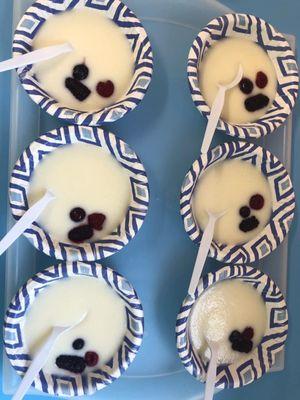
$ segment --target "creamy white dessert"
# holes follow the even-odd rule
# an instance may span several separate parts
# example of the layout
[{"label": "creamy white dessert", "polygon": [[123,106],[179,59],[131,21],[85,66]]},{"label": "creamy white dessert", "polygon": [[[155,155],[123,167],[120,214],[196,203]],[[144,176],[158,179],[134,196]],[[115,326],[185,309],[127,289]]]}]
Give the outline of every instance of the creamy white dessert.
[{"label": "creamy white dessert", "polygon": [[190,317],[189,326],[189,333],[193,346],[204,359],[210,359],[210,354],[209,343],[218,343],[218,364],[230,364],[248,355],[254,350],[261,341],[265,333],[268,319],[266,306],[260,293],[250,284],[238,279],[231,279],[217,283],[206,290],[199,298],[195,304]]},{"label": "creamy white dessert", "polygon": [[48,189],[55,197],[38,218],[38,223],[49,233],[52,238],[62,242],[80,243],[85,242],[93,242],[103,238],[110,234],[121,224],[125,217],[132,198],[129,173],[110,153],[95,145],[77,143],[63,146],[48,154],[36,167],[30,181],[28,196],[30,206],[40,199]]},{"label": "creamy white dessert", "polygon": [[256,237],[259,233],[269,222],[272,210],[272,198],[270,186],[267,179],[259,169],[248,162],[237,160],[226,160],[217,163],[208,168],[199,178],[193,193],[192,202],[192,206],[193,214],[200,228],[204,230],[208,222],[208,212],[215,214],[225,213],[216,223],[214,233],[214,241],[223,244],[231,245],[242,244]]},{"label": "creamy white dessert", "polygon": [[63,375],[84,374],[105,364],[115,355],[122,343],[127,329],[127,322],[125,303],[109,285],[103,280],[85,276],[77,276],[60,280],[46,287],[37,295],[33,303],[26,313],[26,318],[24,327],[25,343],[29,350],[29,354],[33,357],[50,333],[53,327],[73,325],[80,320],[87,313],[83,321],[73,328],[63,333],[52,348],[43,370],[45,373]]},{"label": "creamy white dessert", "polygon": [[243,78],[240,84],[226,92],[225,102],[221,117],[224,121],[235,124],[249,123],[257,120],[264,115],[271,106],[277,91],[277,79],[275,69],[272,61],[262,47],[250,40],[242,38],[230,38],[222,39],[214,43],[206,52],[203,59],[199,65],[199,83],[202,94],[207,104],[211,107],[218,91],[218,84],[226,84],[232,81],[236,75],[241,64],[243,71]]},{"label": "creamy white dessert", "polygon": [[85,7],[60,13],[47,19],[35,36],[33,43],[33,50],[57,44],[69,43],[73,46],[74,51],[35,65],[34,72],[43,89],[63,106],[80,111],[96,111],[104,108],[118,101],[127,93],[132,81],[135,61],[129,40],[118,26],[103,14],[90,8]]}]

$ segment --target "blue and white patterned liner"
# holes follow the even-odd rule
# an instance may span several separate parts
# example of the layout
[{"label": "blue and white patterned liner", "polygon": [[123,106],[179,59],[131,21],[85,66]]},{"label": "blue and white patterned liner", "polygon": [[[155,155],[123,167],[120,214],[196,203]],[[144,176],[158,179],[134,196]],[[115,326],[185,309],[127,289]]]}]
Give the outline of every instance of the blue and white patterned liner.
[{"label": "blue and white patterned liner", "polygon": [[282,164],[273,154],[259,146],[241,141],[225,143],[210,150],[195,161],[186,176],[181,189],[180,205],[180,209],[186,231],[195,244],[199,245],[203,233],[199,227],[193,215],[192,208],[192,195],[198,179],[208,168],[221,161],[229,159],[238,159],[252,164],[259,168],[268,180],[270,186],[272,197],[272,212],[269,224],[253,239],[244,244],[231,246],[223,244],[219,244],[213,241],[210,249],[209,256],[225,263],[244,264],[255,262],[264,257],[277,248],[287,234],[294,216],[295,204],[295,196],[291,180],[288,173]]},{"label": "blue and white patterned liner", "polygon": [[120,28],[127,37],[130,42],[135,58],[135,69],[131,87],[123,98],[111,106],[96,112],[82,112],[64,107],[46,93],[32,73],[32,66],[22,67],[17,70],[22,84],[25,89],[34,102],[50,114],[58,118],[64,119],[79,125],[99,126],[106,122],[112,122],[118,120],[138,105],[146,93],[152,77],[153,69],[153,57],[151,45],[148,37],[140,21],[128,7],[118,0],[38,0],[27,10],[16,29],[13,44],[13,55],[16,56],[27,53],[31,51],[34,37],[44,22],[51,16],[64,11],[74,9],[79,9],[83,7],[88,7],[98,11],[114,21]]},{"label": "blue and white patterned liner", "polygon": [[206,103],[200,91],[198,78],[199,74],[199,64],[203,59],[207,50],[217,41],[226,37],[239,37],[252,40],[260,45],[267,53],[274,65],[277,76],[278,84],[277,93],[274,101],[271,107],[264,116],[255,122],[246,124],[238,124],[234,125],[221,120],[219,122],[218,128],[229,135],[241,138],[258,138],[270,133],[282,124],[291,112],[294,106],[297,97],[299,84],[298,67],[294,54],[285,38],[272,26],[260,18],[246,14],[229,14],[214,19],[199,33],[192,46],[188,58],[188,78],[191,94],[195,105],[202,114],[207,118],[210,113],[210,109]]},{"label": "blue and white patterned liner", "polygon": [[177,317],[176,327],[177,349],[182,362],[187,371],[198,380],[205,381],[209,362],[203,360],[198,353],[192,346],[189,335],[189,318],[191,314],[192,308],[196,301],[203,292],[212,285],[218,282],[228,279],[239,279],[252,285],[260,292],[263,298],[267,309],[268,319],[266,332],[260,344],[248,355],[241,360],[229,365],[222,365],[217,368],[216,387],[220,389],[241,387],[251,383],[266,373],[275,362],[277,354],[282,350],[287,337],[288,327],[288,314],[286,304],[283,296],[280,290],[270,277],[257,269],[247,266],[232,265],[226,266],[215,272],[207,274],[199,283],[194,295],[186,297],[181,307],[180,312]]},{"label": "blue and white patterned liner", "polygon": [[36,389],[56,396],[80,396],[90,394],[107,386],[120,377],[136,357],[142,342],[144,329],[144,315],[141,303],[133,287],[123,276],[112,270],[95,263],[74,262],[70,263],[63,263],[49,268],[37,274],[21,288],[12,301],[6,313],[4,327],[4,344],[7,355],[12,365],[19,374],[24,375],[32,362],[25,342],[23,330],[27,311],[41,291],[60,280],[69,277],[83,275],[106,281],[109,286],[125,301],[127,320],[127,330],[123,341],[118,351],[108,363],[102,367],[85,375],[69,376],[50,375],[41,371],[33,384]]},{"label": "blue and white patterned liner", "polygon": [[85,143],[100,147],[112,155],[129,173],[132,193],[130,205],[126,216],[120,225],[113,233],[99,241],[92,243],[86,243],[78,245],[59,242],[52,237],[35,222],[23,233],[37,249],[56,259],[65,260],[93,261],[105,258],[122,249],[134,237],[141,227],[147,214],[149,202],[149,192],[148,179],[143,165],[133,150],[124,142],[116,136],[106,130],[94,127],[74,126],[68,126],[51,131],[41,136],[25,150],[17,162],[12,173],[9,190],[10,204],[13,216],[18,220],[28,210],[28,200],[27,195],[30,184],[30,180],[36,166],[45,156],[61,146],[74,143]]}]

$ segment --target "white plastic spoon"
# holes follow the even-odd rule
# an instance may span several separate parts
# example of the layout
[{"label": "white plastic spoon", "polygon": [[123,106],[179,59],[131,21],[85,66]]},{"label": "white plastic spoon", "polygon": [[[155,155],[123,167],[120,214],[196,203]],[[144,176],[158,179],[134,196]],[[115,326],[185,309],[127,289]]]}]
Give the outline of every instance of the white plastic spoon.
[{"label": "white plastic spoon", "polygon": [[88,312],[86,312],[76,323],[70,326],[62,327],[57,326],[53,328],[51,333],[45,342],[39,350],[34,359],[31,363],[17,391],[11,400],[22,400],[34,380],[38,374],[45,364],[47,360],[51,350],[57,340],[61,335],[67,331],[72,329],[79,325],[87,316]]},{"label": "white plastic spoon", "polygon": [[205,386],[205,391],[204,400],[212,400],[214,395],[214,391],[216,378],[217,370],[217,365],[219,346],[216,342],[211,342],[210,344],[211,356],[208,369]]},{"label": "white plastic spoon", "polygon": [[200,278],[203,270],[213,238],[215,225],[218,219],[222,217],[227,211],[216,214],[210,213],[212,212],[207,212],[209,216],[209,219],[204,231],[202,237],[197,256],[195,263],[193,272],[189,287],[188,292],[191,296],[194,296],[195,291],[199,283]]},{"label": "white plastic spoon", "polygon": [[72,46],[68,43],[58,45],[50,46],[43,48],[18,56],[12,58],[4,61],[0,62],[0,73],[5,71],[10,70],[24,66],[34,64],[51,59],[63,54],[70,52],[74,50]]},{"label": "white plastic spoon", "polygon": [[22,235],[22,234],[40,215],[49,203],[54,200],[54,196],[51,192],[47,191],[45,195],[31,207],[27,210],[17,223],[13,226],[0,242],[0,256],[5,252],[18,237]]},{"label": "white plastic spoon", "polygon": [[237,85],[241,80],[243,76],[243,69],[240,64],[238,71],[234,79],[229,83],[225,85],[218,84],[219,89],[214,101],[212,105],[210,114],[208,118],[208,121],[201,148],[201,153],[207,153],[211,144],[212,139],[216,129],[224,104],[226,91],[231,89]]}]

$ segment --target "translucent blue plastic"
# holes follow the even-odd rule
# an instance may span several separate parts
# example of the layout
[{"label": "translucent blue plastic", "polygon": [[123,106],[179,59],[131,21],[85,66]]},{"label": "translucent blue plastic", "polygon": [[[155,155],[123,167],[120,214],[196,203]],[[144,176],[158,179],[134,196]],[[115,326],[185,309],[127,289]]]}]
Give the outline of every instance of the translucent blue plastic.
[{"label": "translucent blue plastic", "polygon": [[[184,176],[199,152],[205,126],[205,120],[194,107],[188,88],[186,73],[187,56],[192,42],[199,31],[213,18],[230,10],[212,0],[126,0],[127,4],[142,20],[152,42],[155,60],[155,73],[149,92],[140,106],[122,120],[110,125],[110,130],[125,139],[140,156],[144,163],[150,180],[151,202],[148,216],[142,229],[134,240],[120,253],[106,260],[103,264],[116,269],[128,278],[135,287],[143,303],[145,312],[145,334],[143,346],[135,361],[124,376],[108,388],[93,397],[105,399],[157,399],[183,400],[200,398],[203,393],[203,386],[187,373],[182,366],[177,355],[174,330],[177,313],[187,290],[197,250],[184,231],[179,211],[179,193]],[[10,169],[26,146],[41,133],[64,124],[40,111],[23,90],[13,72],[11,92],[11,120],[9,149]],[[7,305],[19,287],[36,272],[54,263],[51,259],[39,253],[22,237],[8,252],[6,264],[6,280],[5,297]],[[270,150],[290,169],[291,157],[291,120],[286,125],[259,142]],[[287,240],[274,253],[255,266],[270,274],[284,292],[286,291],[287,264]],[[4,356],[3,377],[3,393],[13,394],[19,379]],[[16,24],[32,0],[14,0],[14,24]],[[282,353],[277,361],[275,369],[280,370],[285,366]],[[215,139],[215,143],[232,139],[219,132]],[[221,267],[220,263],[210,260],[206,270]],[[9,217],[9,226],[13,222]]]}]

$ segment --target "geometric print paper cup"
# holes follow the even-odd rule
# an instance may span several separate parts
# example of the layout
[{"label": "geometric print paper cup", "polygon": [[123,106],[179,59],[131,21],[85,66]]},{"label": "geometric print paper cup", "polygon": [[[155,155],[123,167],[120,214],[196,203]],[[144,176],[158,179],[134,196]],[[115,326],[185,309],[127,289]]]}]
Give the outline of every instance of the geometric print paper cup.
[{"label": "geometric print paper cup", "polygon": [[266,114],[256,121],[251,123],[239,124],[230,124],[220,119],[218,129],[222,130],[228,135],[244,139],[261,137],[272,132],[284,122],[293,109],[297,97],[299,84],[298,67],[294,54],[285,38],[271,25],[260,18],[246,14],[227,14],[213,20],[199,33],[190,50],[188,58],[188,66],[187,70],[189,85],[193,101],[198,110],[207,118],[210,113],[210,109],[202,95],[199,85],[199,65],[202,61],[210,47],[217,41],[226,37],[235,37],[248,39],[258,44],[265,50],[272,61],[276,72],[278,84],[277,89],[277,93],[271,107],[267,110]]},{"label": "geometric print paper cup", "polygon": [[114,104],[103,109],[93,112],[84,112],[64,107],[45,92],[35,77],[32,73],[32,66],[21,67],[17,71],[22,85],[34,102],[51,115],[60,118],[67,120],[71,123],[81,125],[97,126],[101,125],[105,122],[112,122],[118,120],[138,105],[146,93],[152,77],[153,69],[153,57],[151,45],[147,34],[140,21],[128,7],[118,0],[59,0],[38,0],[28,9],[17,26],[14,37],[13,44],[13,57],[31,52],[34,37],[44,22],[51,16],[63,11],[87,7],[97,11],[114,21],[124,33],[129,41],[135,58],[135,69],[131,86],[125,95]]},{"label": "geometric print paper cup", "polygon": [[59,242],[48,234],[36,221],[23,233],[37,249],[52,257],[60,260],[91,261],[103,259],[121,250],[137,233],[141,227],[147,214],[149,202],[149,192],[148,179],[143,165],[133,150],[124,142],[116,136],[103,128],[76,126],[60,127],[41,136],[25,150],[17,162],[12,173],[9,189],[10,205],[14,218],[19,220],[28,209],[28,200],[27,196],[32,175],[36,167],[43,158],[53,151],[62,146],[74,143],[86,143],[101,148],[110,154],[126,169],[129,174],[131,190],[131,201],[126,216],[119,226],[109,235],[96,242],[77,244]]},{"label": "geometric print paper cup", "polygon": [[197,288],[193,296],[187,296],[182,305],[179,313],[177,317],[176,328],[177,350],[183,364],[189,373],[199,380],[205,383],[209,362],[202,359],[198,353],[193,347],[190,339],[189,330],[189,319],[193,307],[196,301],[203,292],[216,283],[224,280],[233,279],[238,279],[250,284],[261,293],[267,309],[267,326],[265,334],[261,342],[249,355],[245,355],[242,359],[228,365],[221,365],[217,367],[216,388],[220,389],[241,387],[251,383],[259,378],[270,369],[275,362],[277,354],[282,350],[287,337],[288,325],[288,314],[286,304],[283,296],[280,290],[270,277],[253,267],[236,265],[226,266],[215,272],[210,273],[201,279]]},{"label": "geometric print paper cup", "polygon": [[289,174],[281,163],[273,154],[259,146],[245,142],[239,141],[221,144],[202,155],[195,161],[186,176],[181,189],[180,204],[180,209],[185,229],[192,241],[198,245],[201,241],[203,232],[198,225],[192,211],[192,196],[198,180],[207,169],[217,163],[225,160],[234,159],[250,163],[260,169],[268,181],[270,187],[272,198],[272,211],[269,223],[258,234],[258,235],[246,243],[238,245],[227,245],[218,243],[213,241],[210,248],[209,256],[225,263],[240,264],[246,264],[255,262],[266,256],[274,250],[283,241],[289,230],[289,228],[294,216],[295,204],[295,195]]},{"label": "geometric print paper cup", "polygon": [[51,395],[61,396],[79,396],[91,394],[106,387],[120,377],[130,365],[136,356],[142,343],[144,328],[144,317],[142,305],[133,287],[123,276],[112,270],[95,263],[74,262],[70,263],[64,262],[58,265],[53,266],[37,274],[24,285],[14,297],[6,313],[4,327],[4,344],[8,358],[18,374],[24,375],[31,364],[31,360],[24,338],[24,327],[27,311],[41,291],[60,280],[69,277],[82,275],[105,281],[125,302],[127,325],[127,330],[118,350],[111,360],[97,370],[91,371],[84,375],[68,376],[52,375],[41,371],[32,384],[35,388]]}]

